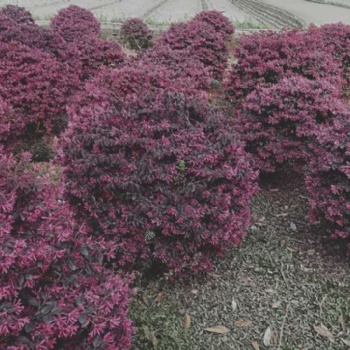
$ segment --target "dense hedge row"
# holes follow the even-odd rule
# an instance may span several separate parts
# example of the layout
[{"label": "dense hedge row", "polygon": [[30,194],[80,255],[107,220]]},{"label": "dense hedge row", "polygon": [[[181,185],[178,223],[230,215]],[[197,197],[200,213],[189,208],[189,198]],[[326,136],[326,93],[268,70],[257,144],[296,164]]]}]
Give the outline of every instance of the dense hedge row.
[{"label": "dense hedge row", "polygon": [[[15,6],[7,6],[0,10],[0,269],[0,347],[12,350],[47,349],[129,349],[134,331],[127,314],[133,270],[153,268],[170,278],[183,277],[211,269],[216,258],[241,242],[250,223],[249,201],[258,189],[258,172],[273,172],[287,164],[304,175],[310,203],[310,219],[313,224],[323,223],[333,237],[349,238],[350,207],[349,164],[350,107],[344,100],[350,89],[350,27],[342,24],[311,27],[305,31],[264,32],[242,37],[234,48],[233,66],[228,67],[231,39],[234,29],[230,21],[217,11],[202,12],[189,22],[174,24],[156,40],[143,20],[133,19],[124,22],[120,35],[131,50],[126,50],[116,41],[101,38],[101,26],[90,11],[74,6],[59,11],[47,29],[36,26],[29,11]],[[223,80],[228,116],[209,103],[208,90],[216,80]],[[38,163],[33,160],[45,160],[22,150],[30,142],[36,142],[32,150],[47,142],[56,155],[53,162]]]},{"label": "dense hedge row", "polygon": [[265,32],[241,37],[239,44],[235,50],[237,61],[228,72],[225,81],[226,99],[230,101],[235,118],[236,128],[247,143],[246,150],[254,155],[256,167],[264,172],[273,172],[287,164],[304,174],[310,205],[310,221],[314,224],[321,224],[326,227],[332,237],[341,237],[349,240],[350,204],[349,200],[350,182],[350,174],[348,170],[348,152],[350,129],[350,107],[344,100],[350,93],[350,26],[338,23],[319,27],[312,26],[306,31]]}]

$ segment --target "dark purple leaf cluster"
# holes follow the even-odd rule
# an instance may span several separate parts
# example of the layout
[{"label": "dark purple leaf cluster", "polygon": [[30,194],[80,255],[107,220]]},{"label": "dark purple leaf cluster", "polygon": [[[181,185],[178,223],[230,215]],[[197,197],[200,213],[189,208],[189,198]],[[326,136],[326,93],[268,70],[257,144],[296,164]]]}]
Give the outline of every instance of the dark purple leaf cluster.
[{"label": "dark purple leaf cluster", "polygon": [[13,5],[6,5],[0,9],[0,14],[5,16],[11,19],[16,22],[16,23],[21,25],[24,24],[33,24],[34,20],[30,12],[25,9],[25,8]]},{"label": "dark purple leaf cluster", "polygon": [[180,275],[211,269],[213,257],[223,254],[227,249],[240,243],[250,219],[249,200],[257,188],[256,179],[257,173],[253,171],[243,145],[232,132],[230,122],[209,106],[206,94],[188,86],[187,81],[168,79],[172,75],[163,68],[124,67],[105,73],[86,85],[86,89],[79,100],[70,108],[71,123],[61,142],[67,193],[70,203],[77,208],[77,213],[93,230],[97,239],[101,236],[110,244],[105,254],[120,266],[128,269],[138,264],[145,266],[156,266],[164,272]]},{"label": "dark purple leaf cluster", "polygon": [[96,75],[103,68],[115,68],[125,61],[126,57],[121,46],[117,41],[104,39],[93,36],[89,36],[84,38],[85,39],[76,42],[75,45],[78,51],[78,57],[82,68],[82,72],[80,77],[82,81],[86,81]]},{"label": "dark purple leaf cluster", "polygon": [[129,289],[129,279],[116,276],[102,265],[103,253],[106,248],[104,241],[97,242],[96,238],[91,236],[86,227],[75,221],[69,207],[62,199],[62,186],[53,182],[57,169],[53,168],[45,169],[41,166],[30,164],[30,155],[24,154],[17,160],[0,146],[0,316],[0,348],[28,350],[33,349],[99,349],[122,350],[129,349],[133,329],[127,315],[127,308],[131,293]]},{"label": "dark purple leaf cluster", "polygon": [[156,69],[165,68],[168,73],[171,74],[171,79],[188,79],[188,84],[198,89],[205,90],[209,89],[211,78],[210,73],[210,69],[197,59],[193,58],[189,50],[178,51],[174,50],[167,46],[163,46],[159,45],[151,49],[144,51],[137,61],[137,65],[151,67],[152,66]]},{"label": "dark purple leaf cluster", "polygon": [[123,41],[132,49],[139,49],[137,50],[149,48],[152,44],[153,33],[148,27],[146,23],[140,18],[130,18],[125,21],[122,25],[120,31],[120,36]]},{"label": "dark purple leaf cluster", "polygon": [[247,150],[256,156],[256,164],[258,168],[264,171],[272,172],[283,163],[292,163],[296,166],[304,163],[309,157],[308,144],[319,131],[319,126],[330,125],[340,116],[344,115],[346,109],[340,97],[340,91],[326,80],[311,80],[301,77],[283,78],[279,83],[268,87],[258,87],[248,95],[238,115],[235,119],[236,128],[247,143]]},{"label": "dark purple leaf cluster", "polygon": [[10,18],[5,15],[0,13],[0,42],[12,43],[15,42],[20,43],[29,47],[41,50],[55,57],[55,58],[69,67],[69,73],[71,76],[71,80],[76,82],[77,78],[82,74],[81,62],[79,58],[79,52],[75,45],[67,42],[58,34],[52,30],[41,27],[33,23],[25,23],[20,25]]},{"label": "dark purple leaf cluster", "polygon": [[66,105],[73,91],[80,83],[78,80],[74,81],[69,73],[66,65],[56,60],[55,57],[35,48],[32,48],[15,42],[7,43],[0,42],[0,96],[12,109],[14,117],[7,120],[10,131],[13,137],[25,137],[31,135],[33,137],[52,132],[57,122],[64,118]]},{"label": "dark purple leaf cluster", "polygon": [[205,22],[213,26],[214,29],[225,36],[227,40],[234,34],[234,27],[231,21],[219,11],[213,10],[209,11],[203,11],[197,14],[194,19],[200,21]]},{"label": "dark purple leaf cluster", "polygon": [[53,30],[55,32],[59,34],[68,42],[76,42],[82,40],[87,36],[92,36],[99,37],[101,33],[101,26],[99,22],[95,17],[92,12],[88,10],[75,5],[70,5],[70,6],[59,11],[57,15],[52,18],[50,26]]},{"label": "dark purple leaf cluster", "polygon": [[195,20],[189,21],[191,22],[172,24],[168,30],[161,35],[156,44],[158,46],[169,46],[173,51],[177,51],[180,53],[184,51],[189,52],[192,58],[201,61],[206,67],[210,68],[212,76],[216,79],[222,79],[225,70],[227,66],[228,57],[227,38],[220,30],[217,31],[214,26],[205,21]]},{"label": "dark purple leaf cluster", "polygon": [[284,77],[301,76],[311,80],[325,79],[338,87],[342,87],[341,69],[339,62],[334,59],[331,53],[325,51],[316,36],[297,30],[288,30],[290,31],[276,32],[269,31],[248,35],[242,36],[235,51],[235,55],[237,62],[233,64],[225,82],[226,92],[228,98],[236,104],[246,97],[257,86],[261,85],[267,87],[277,83]]},{"label": "dark purple leaf cluster", "polygon": [[339,62],[343,71],[343,76],[347,84],[346,88],[349,89],[350,85],[350,26],[342,23],[338,23],[336,24],[327,24],[320,27],[312,26],[308,29],[309,35],[314,36],[318,41],[320,46],[323,46],[324,51],[332,53],[334,59]]},{"label": "dark purple leaf cluster", "polygon": [[350,110],[348,106],[346,111],[336,119],[332,126],[326,126],[321,129],[318,135],[317,140],[309,143],[310,153],[312,155],[308,164],[306,175],[306,184],[308,191],[308,196],[311,209],[310,214],[311,223],[320,224],[329,231],[332,238],[341,238],[345,239],[350,243],[350,172],[349,164],[350,144]]}]

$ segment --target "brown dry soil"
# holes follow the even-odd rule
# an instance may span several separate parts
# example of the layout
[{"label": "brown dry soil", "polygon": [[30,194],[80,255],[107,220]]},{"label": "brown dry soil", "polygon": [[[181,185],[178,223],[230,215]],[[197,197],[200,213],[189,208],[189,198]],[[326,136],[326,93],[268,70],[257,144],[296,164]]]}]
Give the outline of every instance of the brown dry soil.
[{"label": "brown dry soil", "polygon": [[[252,203],[253,219],[249,234],[241,246],[229,252],[225,258],[217,262],[216,269],[210,274],[184,282],[178,281],[175,285],[163,280],[138,278],[137,295],[133,303],[131,314],[137,328],[137,334],[134,341],[134,350],[247,350],[267,349],[290,350],[350,350],[350,287],[349,260],[346,256],[346,249],[341,243],[329,240],[321,228],[310,228],[307,218],[308,205],[302,181],[295,175],[280,174],[262,181],[262,189]],[[224,326],[225,334],[210,333],[203,329],[213,326]]]}]

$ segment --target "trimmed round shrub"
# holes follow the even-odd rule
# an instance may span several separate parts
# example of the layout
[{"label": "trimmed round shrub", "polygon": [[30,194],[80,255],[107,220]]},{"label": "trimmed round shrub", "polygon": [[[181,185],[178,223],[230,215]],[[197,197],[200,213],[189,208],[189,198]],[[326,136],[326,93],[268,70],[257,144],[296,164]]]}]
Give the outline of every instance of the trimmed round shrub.
[{"label": "trimmed round shrub", "polygon": [[0,9],[0,15],[4,15],[16,22],[16,23],[21,25],[24,24],[34,24],[34,20],[30,12],[28,11],[23,7],[21,7],[13,5],[6,5]]},{"label": "trimmed round shrub", "polygon": [[127,315],[127,308],[131,294],[128,286],[129,282],[127,278],[122,278],[109,271],[101,264],[104,250],[104,241],[99,243],[89,235],[85,227],[74,221],[72,213],[66,203],[62,201],[61,184],[54,185],[51,178],[56,169],[44,169],[30,165],[30,158],[24,153],[19,161],[5,153],[0,145],[0,269],[2,277],[0,281],[0,347],[6,349],[96,349],[129,350],[133,329]]},{"label": "trimmed round shrub", "polygon": [[149,48],[152,44],[153,33],[148,27],[146,23],[140,18],[130,18],[123,23],[120,30],[120,36],[123,41],[128,44],[131,49],[144,49]]},{"label": "trimmed round shrub", "polygon": [[105,67],[114,68],[118,67],[126,58],[121,46],[117,41],[113,40],[107,40],[91,36],[76,43],[76,46],[78,50],[78,56],[82,66],[82,70],[81,79],[84,81],[94,76],[99,72],[101,68]]},{"label": "trimmed round shrub", "polygon": [[59,34],[68,42],[78,42],[87,36],[93,36],[98,37],[101,33],[101,26],[99,22],[95,17],[92,12],[88,10],[75,5],[70,5],[70,6],[59,11],[56,16],[51,19],[50,28],[55,32]]},{"label": "trimmed round shrub", "polygon": [[232,67],[225,82],[225,88],[227,96],[234,102],[239,102],[244,98],[259,85],[267,87],[277,83],[285,77],[300,76],[312,80],[325,79],[340,88],[343,83],[341,69],[338,62],[334,60],[332,54],[324,51],[322,46],[318,40],[306,33],[296,30],[292,30],[279,33],[268,31],[251,35],[242,36],[236,50],[235,55],[237,62]]},{"label": "trimmed round shrub", "polygon": [[221,79],[227,66],[228,54],[228,50],[226,44],[224,35],[216,31],[213,26],[202,21],[190,21],[192,22],[172,24],[169,29],[162,34],[157,43],[157,45],[166,46],[170,47],[173,51],[177,51],[180,53],[184,51],[189,52],[192,58],[201,61],[206,67],[210,68],[213,78],[217,79]]},{"label": "trimmed round shrub", "polygon": [[230,20],[219,11],[213,10],[209,11],[203,11],[197,14],[194,18],[194,20],[202,21],[207,23],[211,25],[215,30],[216,31],[222,34],[228,39],[234,32],[234,27]]},{"label": "trimmed round shrub", "polygon": [[347,84],[346,88],[350,88],[350,26],[342,23],[334,23],[332,24],[327,24],[320,27],[312,26],[308,29],[308,34],[315,37],[318,41],[320,46],[324,46],[324,51],[332,53],[334,59],[338,61],[342,68],[343,72],[343,76]]},{"label": "trimmed round shrub", "polygon": [[344,105],[339,96],[339,90],[327,81],[314,81],[300,77],[284,78],[278,83],[268,88],[257,87],[255,91],[248,95],[238,116],[235,120],[236,129],[247,143],[247,151],[255,155],[256,159],[256,166],[263,171],[271,172],[286,162],[297,165],[309,159],[308,143],[319,131],[320,126],[331,125],[339,115],[343,115],[346,110]]},{"label": "trimmed round shrub", "polygon": [[58,121],[65,117],[65,107],[72,94],[80,83],[78,80],[74,81],[68,71],[67,66],[59,62],[51,55],[45,53],[38,49],[32,48],[16,43],[0,43],[0,79],[2,83],[0,86],[0,95],[11,107],[15,114],[14,118],[9,121],[9,128],[13,136],[27,136],[36,137],[46,133],[52,132]]},{"label": "trimmed round shrub", "polygon": [[170,47],[158,45],[155,48],[144,51],[138,62],[139,66],[148,66],[161,67],[165,68],[171,75],[173,79],[183,78],[188,79],[188,84],[196,88],[205,90],[209,88],[211,79],[210,74],[210,70],[206,67],[199,60],[192,58],[191,54],[189,50],[177,51],[172,50]]},{"label": "trimmed round shrub", "polygon": [[311,156],[307,168],[306,183],[311,210],[310,211],[310,219],[312,224],[322,224],[322,228],[327,230],[332,238],[343,238],[350,244],[350,194],[350,171],[349,167],[350,141],[349,137],[350,133],[350,111],[348,106],[347,111],[337,119],[333,126],[322,128],[319,133],[317,140],[310,144],[310,150]]},{"label": "trimmed round shrub", "polygon": [[55,58],[66,65],[69,69],[69,73],[72,81],[76,81],[82,73],[81,63],[79,59],[79,53],[75,45],[67,42],[58,34],[52,30],[41,27],[32,23],[20,25],[13,20],[3,14],[0,14],[0,41],[8,43],[15,42],[34,48],[36,48],[55,56]]},{"label": "trimmed round shrub", "polygon": [[87,84],[81,99],[70,110],[71,123],[62,140],[62,157],[67,186],[67,196],[79,215],[95,233],[96,237],[102,236],[109,244],[108,254],[118,265],[130,270],[131,266],[156,267],[166,274],[183,275],[211,269],[213,257],[223,254],[228,248],[239,244],[250,221],[249,199],[257,189],[256,178],[258,174],[251,169],[249,156],[244,152],[243,146],[232,133],[227,119],[211,109],[204,93],[187,87],[187,82],[176,81],[169,85],[165,72],[152,69],[148,72],[134,67],[125,66]]}]

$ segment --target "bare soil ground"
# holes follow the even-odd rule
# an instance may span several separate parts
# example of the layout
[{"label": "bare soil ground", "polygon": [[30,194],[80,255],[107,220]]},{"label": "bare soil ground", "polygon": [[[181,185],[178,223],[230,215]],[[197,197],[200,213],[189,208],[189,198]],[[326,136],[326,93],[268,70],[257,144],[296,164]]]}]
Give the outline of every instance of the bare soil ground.
[{"label": "bare soil ground", "polygon": [[[180,282],[174,285],[164,281],[146,279],[137,286],[138,293],[132,309],[132,316],[138,328],[134,349],[139,350],[157,349],[162,350],[245,350],[249,349],[308,350],[350,350],[350,283],[349,262],[345,255],[344,247],[338,242],[330,241],[322,232],[322,228],[309,228],[306,217],[308,208],[302,181],[297,177],[280,174],[265,182],[261,191],[252,204],[253,222],[248,235],[242,246],[231,251],[224,260],[218,262],[216,270],[212,273],[199,279],[194,279],[184,284]],[[220,334],[205,331],[206,327],[221,326],[226,333]]]}]

